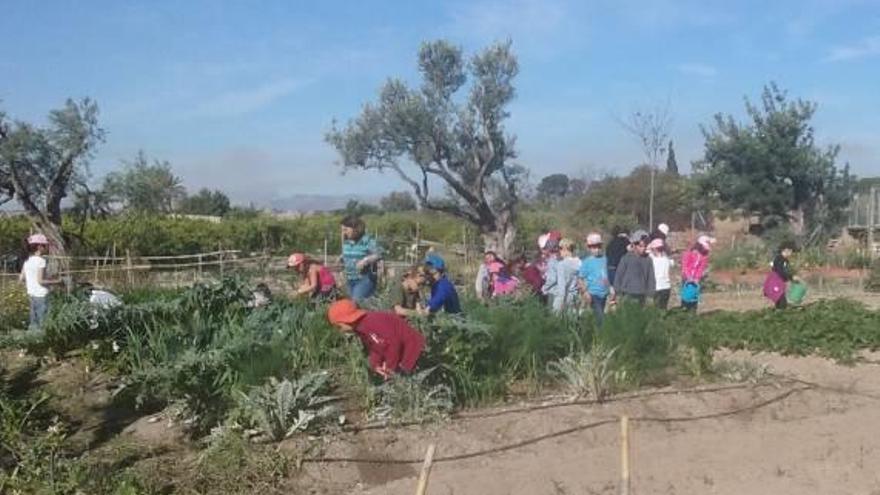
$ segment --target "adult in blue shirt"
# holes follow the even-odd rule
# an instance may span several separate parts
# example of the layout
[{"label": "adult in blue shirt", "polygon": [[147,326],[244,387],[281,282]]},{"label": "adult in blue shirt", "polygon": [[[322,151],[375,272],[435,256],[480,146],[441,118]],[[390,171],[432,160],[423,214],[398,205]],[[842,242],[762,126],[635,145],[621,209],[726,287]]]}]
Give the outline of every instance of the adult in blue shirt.
[{"label": "adult in blue shirt", "polygon": [[602,238],[600,234],[594,232],[587,236],[586,242],[589,253],[582,261],[579,273],[581,291],[586,302],[588,302],[594,314],[597,326],[601,326],[604,318],[605,309],[609,296],[613,301],[614,291],[609,279],[608,262],[602,251]]},{"label": "adult in blue shirt", "polygon": [[375,239],[365,233],[365,223],[357,216],[347,216],[341,222],[341,229],[343,238],[342,257],[344,272],[351,299],[356,302],[360,302],[372,296],[375,292],[377,283],[378,263],[382,258],[382,252]]}]

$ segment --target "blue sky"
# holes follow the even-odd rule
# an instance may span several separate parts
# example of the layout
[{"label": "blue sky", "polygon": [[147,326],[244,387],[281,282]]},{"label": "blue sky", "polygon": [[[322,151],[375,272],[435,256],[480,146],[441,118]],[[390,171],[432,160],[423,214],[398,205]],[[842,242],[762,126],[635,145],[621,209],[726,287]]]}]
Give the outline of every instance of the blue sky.
[{"label": "blue sky", "polygon": [[841,162],[848,161],[859,175],[880,173],[880,2],[849,0],[700,1],[684,0],[515,0],[306,2],[302,1],[64,1],[18,2],[2,0],[0,27],[6,42],[0,45],[0,105],[15,118],[38,122],[68,97],[90,96],[98,101],[107,138],[92,163],[93,176],[99,177],[142,149],[150,156],[169,160],[191,189],[203,186],[225,189],[238,201],[261,201],[296,194],[382,193],[403,187],[394,177],[355,173],[340,177],[333,151],[322,140],[334,117],[342,121],[354,116],[390,75],[416,82],[415,59],[420,41],[446,37],[471,52],[496,40],[511,39],[522,65],[508,128],[518,136],[519,160],[537,178],[557,172],[588,176],[626,171],[642,159],[638,146],[615,121],[635,109],[668,101],[674,117],[673,133],[680,165],[700,157],[702,145],[699,123],[708,123],[716,111],[743,116],[743,96],[757,98],[764,83],[774,80],[793,94],[820,103],[815,125],[819,142],[842,144]]}]

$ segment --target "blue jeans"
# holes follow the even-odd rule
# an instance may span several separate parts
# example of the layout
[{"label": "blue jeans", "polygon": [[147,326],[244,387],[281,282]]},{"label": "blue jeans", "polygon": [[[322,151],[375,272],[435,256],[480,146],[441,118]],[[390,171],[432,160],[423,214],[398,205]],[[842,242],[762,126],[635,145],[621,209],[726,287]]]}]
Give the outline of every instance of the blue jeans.
[{"label": "blue jeans", "polygon": [[597,327],[601,327],[603,323],[606,303],[607,301],[607,297],[600,297],[595,295],[591,295],[591,302],[590,304],[593,312]]},{"label": "blue jeans", "polygon": [[40,329],[45,319],[48,309],[48,297],[30,297],[29,299],[29,329],[34,330]]},{"label": "blue jeans", "polygon": [[356,302],[360,302],[372,296],[375,292],[376,286],[376,282],[374,278],[369,276],[363,276],[358,279],[348,282],[349,296]]}]

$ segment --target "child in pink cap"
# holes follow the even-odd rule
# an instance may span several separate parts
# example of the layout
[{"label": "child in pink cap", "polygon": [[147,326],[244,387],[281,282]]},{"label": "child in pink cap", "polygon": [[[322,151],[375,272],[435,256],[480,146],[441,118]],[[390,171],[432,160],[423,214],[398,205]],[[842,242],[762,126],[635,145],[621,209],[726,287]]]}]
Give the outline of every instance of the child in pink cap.
[{"label": "child in pink cap", "polygon": [[494,262],[488,265],[488,269],[490,276],[490,281],[492,285],[492,296],[495,297],[510,295],[514,293],[518,286],[518,279],[507,274],[506,270],[503,264],[499,262]]},{"label": "child in pink cap", "polygon": [[41,328],[48,310],[49,285],[57,284],[59,282],[46,277],[47,260],[43,256],[48,252],[49,242],[43,234],[36,234],[28,237],[27,241],[29,256],[23,265],[19,280],[25,283],[29,301],[29,329],[35,331]]},{"label": "child in pink cap", "polygon": [[692,247],[682,256],[682,308],[693,311],[697,309],[699,301],[700,285],[703,278],[708,267],[710,252],[715,239],[706,235],[700,235]]}]

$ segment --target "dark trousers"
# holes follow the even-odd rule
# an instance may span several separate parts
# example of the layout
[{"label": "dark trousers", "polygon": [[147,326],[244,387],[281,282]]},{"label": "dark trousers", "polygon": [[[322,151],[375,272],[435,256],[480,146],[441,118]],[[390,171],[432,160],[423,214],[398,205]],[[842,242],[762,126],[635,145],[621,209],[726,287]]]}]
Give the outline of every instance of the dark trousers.
[{"label": "dark trousers", "polygon": [[609,285],[613,286],[616,272],[616,266],[612,267],[608,267],[607,269]]},{"label": "dark trousers", "polygon": [[684,302],[683,300],[682,304],[682,308],[688,311],[692,311],[696,312],[696,311],[698,307],[698,302],[694,301],[695,302]]},{"label": "dark trousers", "polygon": [[602,297],[591,295],[590,298],[590,305],[593,312],[594,318],[596,322],[597,327],[601,327],[603,323],[607,297]]},{"label": "dark trousers", "polygon": [[785,295],[784,295],[779,298],[779,299],[775,304],[775,308],[779,310],[786,309],[788,305],[787,300]]},{"label": "dark trousers", "polygon": [[657,308],[664,310],[668,309],[669,300],[670,300],[671,289],[657,290],[654,295],[654,303]]}]

